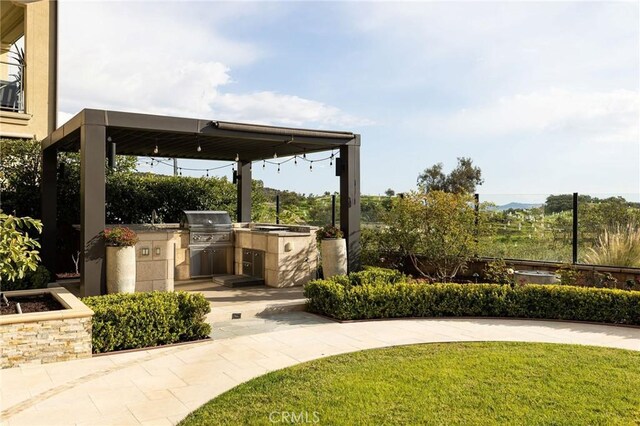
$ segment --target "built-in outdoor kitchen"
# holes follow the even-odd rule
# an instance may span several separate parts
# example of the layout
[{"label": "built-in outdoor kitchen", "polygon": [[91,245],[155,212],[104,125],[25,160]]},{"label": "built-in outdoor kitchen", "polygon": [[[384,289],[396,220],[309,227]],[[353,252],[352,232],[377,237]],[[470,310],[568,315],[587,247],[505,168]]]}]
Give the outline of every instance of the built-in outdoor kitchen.
[{"label": "built-in outdoor kitchen", "polygon": [[210,278],[213,282],[232,287],[255,285],[265,285],[271,287],[301,286],[315,277],[318,264],[318,252],[316,244],[314,227],[294,225],[248,223],[232,223],[228,213],[219,211],[185,211],[180,224],[127,225],[138,233],[139,241],[136,245],[136,291],[173,290],[175,281]]}]

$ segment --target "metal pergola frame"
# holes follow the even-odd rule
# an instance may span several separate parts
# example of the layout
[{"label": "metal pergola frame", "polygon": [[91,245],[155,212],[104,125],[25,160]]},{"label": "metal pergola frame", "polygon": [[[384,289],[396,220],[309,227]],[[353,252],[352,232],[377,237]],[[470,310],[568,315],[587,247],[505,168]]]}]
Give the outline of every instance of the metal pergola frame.
[{"label": "metal pergola frame", "polygon": [[[257,125],[91,109],[85,109],[42,141],[42,219],[44,227],[42,238],[42,259],[45,266],[55,272],[57,213],[57,152],[80,152],[81,286],[85,296],[106,294],[105,261],[105,248],[99,233],[105,228],[106,174],[107,162],[113,166],[116,153],[123,155],[170,157],[174,158],[233,161],[237,158],[237,209],[239,222],[249,222],[251,218],[251,162],[272,158],[276,152],[279,157],[283,157],[338,149],[340,153],[336,171],[340,178],[340,226],[347,240],[349,271],[357,270],[360,266],[360,135],[349,132],[325,131]],[[161,153],[153,154],[155,146],[159,147]]]}]

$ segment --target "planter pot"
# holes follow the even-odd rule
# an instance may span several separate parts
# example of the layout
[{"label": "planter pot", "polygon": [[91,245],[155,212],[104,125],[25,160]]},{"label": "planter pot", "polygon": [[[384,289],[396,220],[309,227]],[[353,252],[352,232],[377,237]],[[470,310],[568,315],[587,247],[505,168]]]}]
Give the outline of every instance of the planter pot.
[{"label": "planter pot", "polygon": [[325,239],[321,240],[321,245],[322,267],[324,277],[328,278],[335,275],[347,275],[347,255],[346,240],[341,238],[342,239]]},{"label": "planter pot", "polygon": [[125,247],[118,247],[106,246],[106,281],[108,293],[134,293],[136,281],[136,255],[135,246]]}]

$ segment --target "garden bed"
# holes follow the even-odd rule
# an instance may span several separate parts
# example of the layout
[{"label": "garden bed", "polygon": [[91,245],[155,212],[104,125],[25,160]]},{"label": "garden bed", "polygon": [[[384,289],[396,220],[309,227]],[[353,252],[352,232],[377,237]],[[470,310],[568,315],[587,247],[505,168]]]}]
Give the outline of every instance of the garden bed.
[{"label": "garden bed", "polygon": [[[37,364],[91,357],[91,319],[94,312],[64,288],[53,288],[49,289],[21,290],[5,292],[7,299],[15,301],[27,300],[26,308],[30,302],[37,301],[30,306],[40,311],[26,312],[22,314],[9,314],[0,316],[0,364],[2,368],[31,364]],[[46,310],[48,308],[59,308]]]},{"label": "garden bed", "polygon": [[8,299],[8,305],[2,304],[0,311],[0,315],[7,315],[18,314],[17,308],[17,304],[20,303],[20,308],[23,314],[37,312],[45,312],[65,309],[65,307],[56,299],[50,294],[45,293],[40,295],[26,296],[15,296]]}]

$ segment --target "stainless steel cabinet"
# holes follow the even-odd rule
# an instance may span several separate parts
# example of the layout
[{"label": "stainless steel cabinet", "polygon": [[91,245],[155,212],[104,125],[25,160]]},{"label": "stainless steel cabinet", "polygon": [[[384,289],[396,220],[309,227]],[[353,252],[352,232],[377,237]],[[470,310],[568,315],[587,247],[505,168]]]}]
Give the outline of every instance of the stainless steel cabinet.
[{"label": "stainless steel cabinet", "polygon": [[228,273],[227,268],[227,264],[228,248],[218,248],[206,247],[204,248],[190,248],[190,269],[191,277],[197,277],[210,276],[218,274],[224,274]]},{"label": "stainless steel cabinet", "polygon": [[264,279],[264,265],[265,253],[264,251],[248,249],[242,249],[242,274],[257,278]]}]

